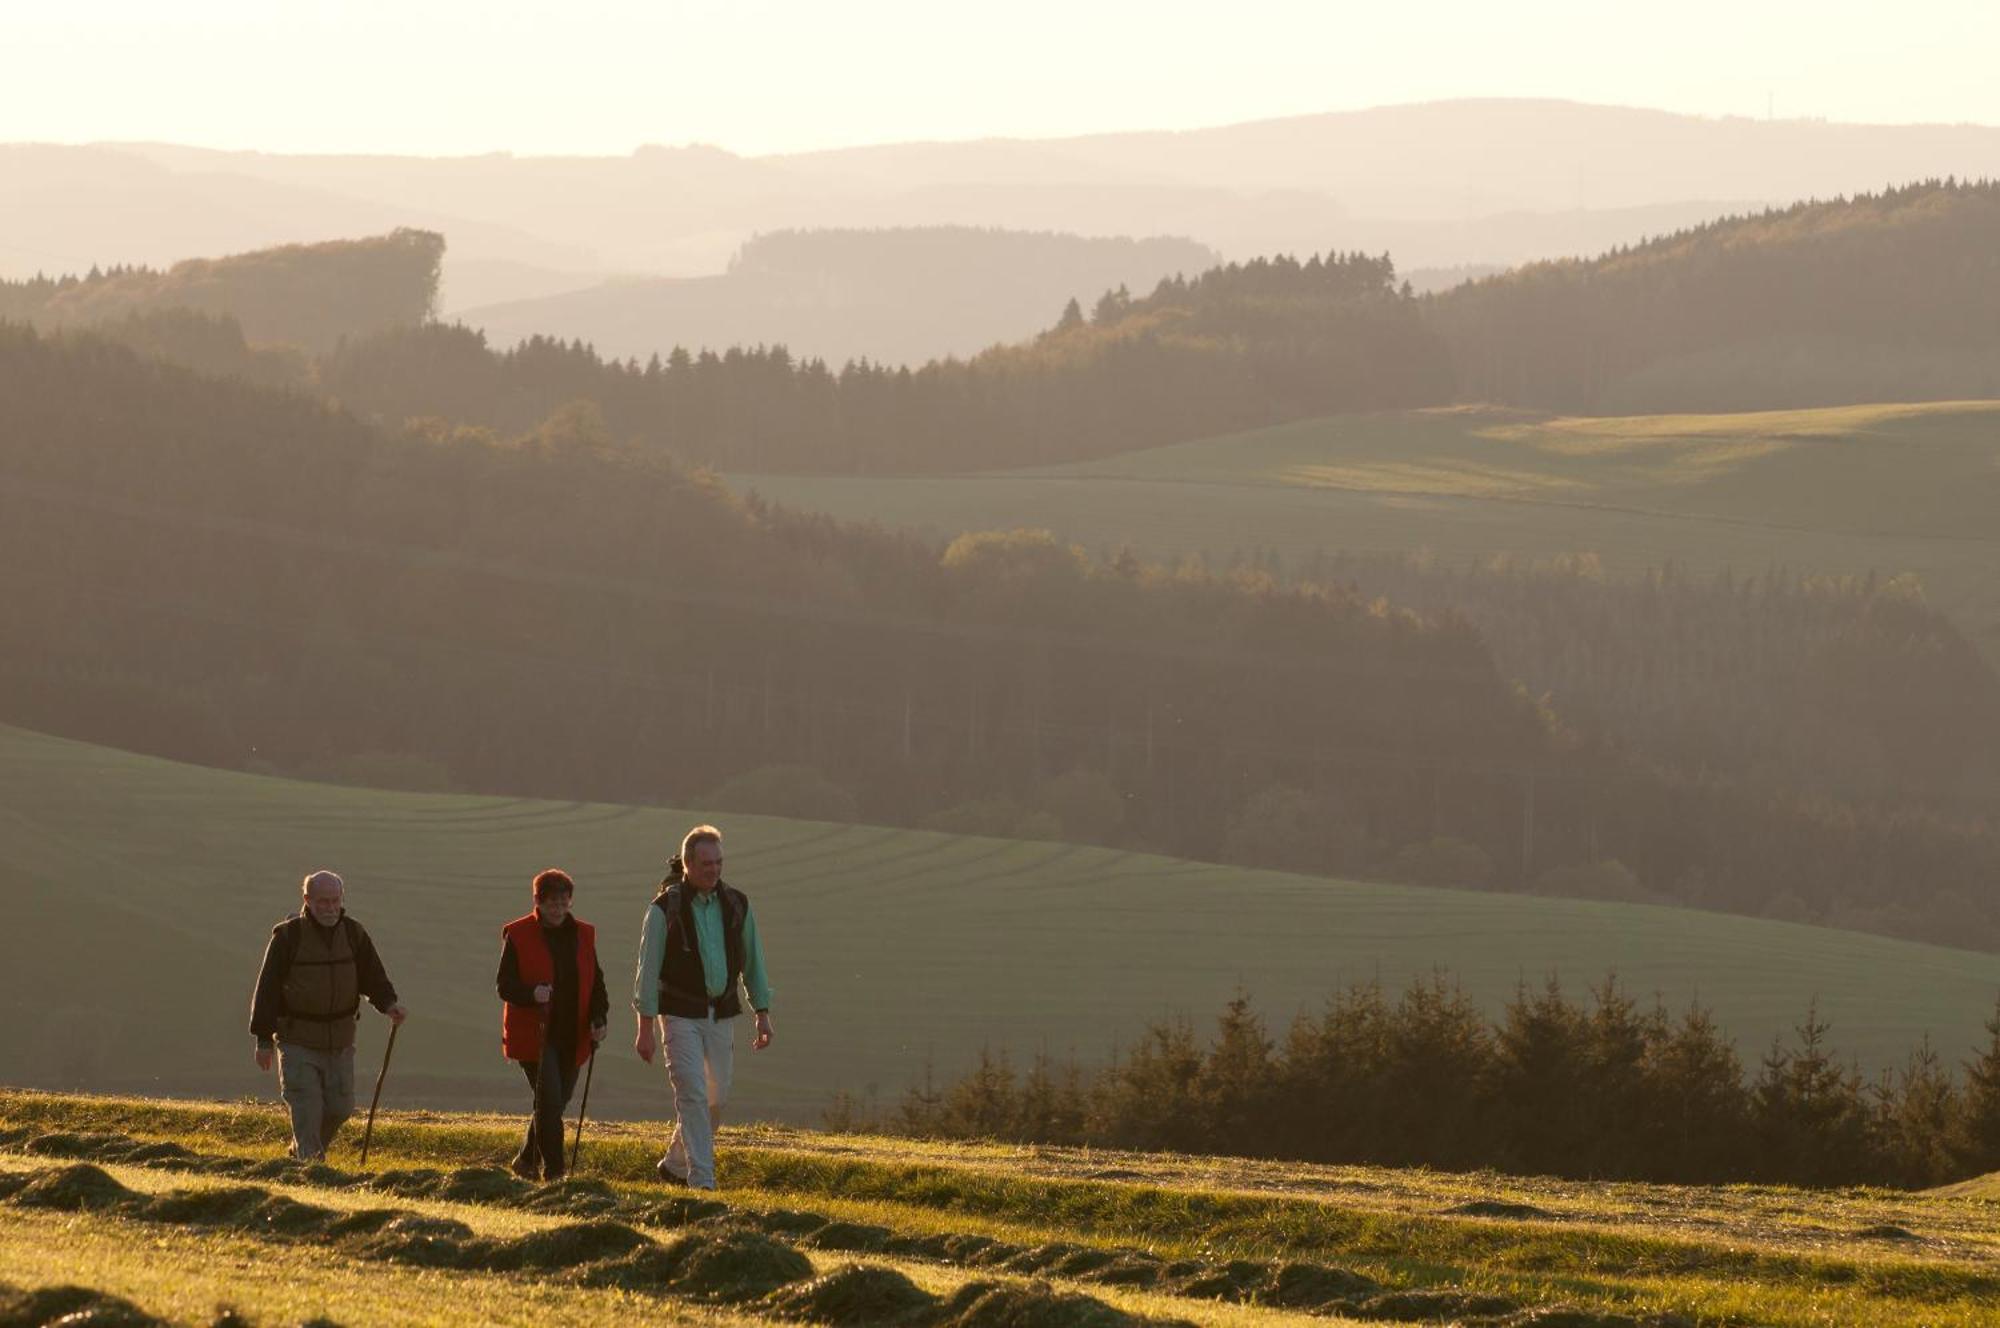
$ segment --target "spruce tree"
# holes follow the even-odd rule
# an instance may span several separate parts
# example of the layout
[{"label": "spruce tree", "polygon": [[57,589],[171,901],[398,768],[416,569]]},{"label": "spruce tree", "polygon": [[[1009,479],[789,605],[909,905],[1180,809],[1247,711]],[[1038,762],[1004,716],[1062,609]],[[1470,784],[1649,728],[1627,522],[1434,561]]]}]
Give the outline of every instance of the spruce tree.
[{"label": "spruce tree", "polygon": [[1984,1024],[1990,1038],[1976,1059],[1964,1063],[1965,1083],[1953,1129],[1953,1149],[1960,1174],[1979,1175],[2000,1170],[2000,1000],[1996,1000],[1994,1015]]},{"label": "spruce tree", "polygon": [[1252,1009],[1248,995],[1239,989],[1220,1018],[1216,1040],[1203,1062],[1196,1088],[1206,1151],[1246,1155],[1270,1155],[1274,1140],[1269,1124],[1276,1081],[1271,1045],[1261,1018]]},{"label": "spruce tree", "polygon": [[1649,1043],[1644,1066],[1644,1110],[1638,1175],[1648,1179],[1689,1183],[1717,1182],[1741,1176],[1751,1150],[1748,1127],[1750,1106],[1740,1059],[1707,1010],[1696,1003],[1670,1028]]},{"label": "spruce tree", "polygon": [[1510,1168],[1545,1174],[1567,1170],[1585,1144],[1584,1126],[1590,1089],[1586,1025],[1580,1013],[1565,999],[1558,979],[1552,975],[1538,993],[1521,986],[1505,1009],[1494,1040],[1493,1095],[1504,1160]]}]

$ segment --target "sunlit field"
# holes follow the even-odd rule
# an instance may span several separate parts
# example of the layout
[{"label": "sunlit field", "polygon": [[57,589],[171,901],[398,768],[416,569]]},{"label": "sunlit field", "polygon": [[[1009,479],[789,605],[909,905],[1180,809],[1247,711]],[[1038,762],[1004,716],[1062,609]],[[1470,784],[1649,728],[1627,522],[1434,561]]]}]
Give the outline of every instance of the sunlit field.
[{"label": "sunlit field", "polygon": [[[738,1117],[813,1122],[838,1089],[889,1106],[931,1066],[942,1081],[988,1048],[1097,1061],[1162,1016],[1186,1014],[1205,1027],[1241,985],[1278,1030],[1340,985],[1378,979],[1392,991],[1441,969],[1494,1013],[1519,985],[1558,975],[1578,998],[1609,971],[1647,1005],[1656,991],[1675,1012],[1698,996],[1752,1062],[1816,1000],[1834,1046],[1870,1069],[1898,1062],[1927,1030],[1949,1061],[1971,1053],[2000,985],[2000,957],[1813,927],[1644,905],[1490,894],[1315,878],[1094,848],[676,809],[380,792],[199,768],[0,728],[0,824],[6,828],[9,915],[21,943],[0,1007],[0,1061],[10,1084],[156,1093],[275,1096],[274,1078],[253,1068],[246,1026],[249,991],[268,928],[296,904],[304,871],[330,865],[347,874],[350,910],[370,928],[413,1016],[397,1042],[387,1102],[512,1109],[525,1090],[500,1055],[494,974],[501,924],[527,910],[530,875],[558,863],[578,877],[577,911],[598,925],[615,1026],[594,1076],[593,1112],[656,1117],[668,1110],[664,1076],[633,1056],[627,1003],[639,926],[664,860],[696,817],[715,817],[728,833],[727,877],[752,894],[776,987],[776,1045],[738,1055]],[[364,1009],[359,1059],[372,1081],[387,1023]],[[135,1016],[158,1007],[145,1039],[127,1035]]]},{"label": "sunlit field", "polygon": [[1619,1328],[1699,1322],[1783,1325],[1969,1325],[1986,1322],[1999,1285],[1990,1202],[1960,1195],[1593,1183],[988,1145],[944,1146],[763,1127],[725,1130],[717,1196],[664,1189],[651,1174],[652,1141],[642,1128],[603,1125],[587,1138],[576,1175],[555,1185],[529,1186],[492,1165],[511,1148],[511,1124],[490,1117],[397,1113],[384,1119],[366,1170],[342,1147],[321,1167],[282,1159],[283,1117],[272,1107],[0,1093],[0,1280],[22,1301],[116,1297],[129,1313],[204,1323],[224,1304],[259,1323],[323,1316],[336,1322],[731,1323],[1124,1325],[1140,1318],[1239,1326],[1362,1321]]},{"label": "sunlit field", "polygon": [[1274,552],[1297,570],[1318,552],[1428,553],[1458,563],[1505,555],[1525,559],[1593,552],[1614,575],[1678,564],[1697,571],[1918,574],[1934,602],[1953,614],[1991,653],[2000,640],[2000,402],[1949,402],[1755,413],[1579,419],[1475,407],[1332,417],[1057,467],[950,478],[735,476],[735,482],[775,501],[950,536],[967,529],[1041,526],[1093,550],[1127,546],[1159,558]]}]

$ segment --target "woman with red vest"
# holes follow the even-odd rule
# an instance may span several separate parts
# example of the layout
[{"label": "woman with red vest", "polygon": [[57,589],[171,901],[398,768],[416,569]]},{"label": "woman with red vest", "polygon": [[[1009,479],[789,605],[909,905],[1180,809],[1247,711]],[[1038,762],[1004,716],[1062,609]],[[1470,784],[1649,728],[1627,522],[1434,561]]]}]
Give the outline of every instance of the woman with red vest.
[{"label": "woman with red vest", "polygon": [[511,1167],[525,1179],[558,1180],[564,1173],[564,1113],[578,1073],[607,1029],[608,997],[596,955],[594,927],[570,915],[575,883],[565,872],[549,868],[533,878],[535,910],[503,927],[503,947],[496,982],[503,1004],[503,1054],[520,1064],[536,1096],[522,1147]]}]

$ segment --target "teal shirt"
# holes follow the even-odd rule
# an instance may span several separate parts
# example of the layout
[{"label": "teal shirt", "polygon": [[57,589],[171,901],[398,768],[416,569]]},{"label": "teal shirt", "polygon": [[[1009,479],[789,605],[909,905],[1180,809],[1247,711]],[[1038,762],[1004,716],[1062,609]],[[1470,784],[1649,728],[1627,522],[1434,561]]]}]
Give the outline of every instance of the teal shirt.
[{"label": "teal shirt", "polygon": [[[709,998],[721,998],[727,985],[727,959],[721,906],[713,892],[693,895],[690,905]],[[663,909],[647,905],[634,987],[634,1008],[643,1018],[659,1015],[659,975],[665,952],[668,920]],[[746,907],[743,928],[744,966],[742,979],[752,1009],[762,1011],[770,1009],[771,995],[754,909]]]}]

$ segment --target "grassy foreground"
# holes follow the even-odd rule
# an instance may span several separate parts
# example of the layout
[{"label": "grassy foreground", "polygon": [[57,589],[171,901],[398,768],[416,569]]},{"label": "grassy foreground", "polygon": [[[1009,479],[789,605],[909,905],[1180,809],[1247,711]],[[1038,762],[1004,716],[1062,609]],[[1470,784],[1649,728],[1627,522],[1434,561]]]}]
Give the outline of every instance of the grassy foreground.
[{"label": "grassy foreground", "polygon": [[[836,1088],[893,1102],[934,1056],[939,1075],[955,1073],[985,1045],[1096,1059],[1167,1012],[1209,1020],[1242,982],[1278,1026],[1340,985],[1377,976],[1392,989],[1443,968],[1493,1011],[1523,982],[1558,972],[1576,994],[1614,968],[1629,991],[1679,1007],[1698,994],[1752,1059],[1817,998],[1834,1045],[1872,1067],[1899,1060],[1928,1030],[1947,1059],[1969,1054],[2000,985],[2000,957],[1810,927],[1659,907],[1424,889],[1247,870],[1102,849],[725,814],[731,877],[756,900],[776,988],[776,1045],[737,1057],[736,1117],[813,1121]],[[0,727],[0,818],[17,963],[0,991],[0,1059],[13,1083],[42,1087],[212,1096],[275,1095],[274,1077],[253,1068],[245,1026],[249,989],[270,925],[296,904],[300,875],[324,864],[347,874],[350,909],[369,926],[413,1015],[397,1043],[386,1103],[511,1109],[527,1090],[499,1053],[494,973],[500,924],[526,910],[530,874],[559,863],[579,879],[578,913],[597,924],[616,1025],[595,1072],[592,1107],[606,1116],[656,1116],[667,1110],[664,1075],[632,1055],[626,1003],[639,926],[661,863],[695,811],[378,792],[209,770]],[[370,1083],[382,1053],[385,1022],[364,1011],[359,1064]],[[143,1011],[147,1036],[128,1035]]]},{"label": "grassy foreground", "polygon": [[[537,1190],[485,1168],[512,1148],[514,1123],[489,1117],[398,1114],[379,1123],[368,1177],[355,1173],[351,1143],[318,1170],[278,1162],[284,1123],[270,1107],[0,1092],[0,1195],[0,1276],[20,1288],[80,1281],[173,1321],[205,1322],[224,1301],[258,1322],[322,1314],[338,1322],[702,1322],[884,1322],[825,1288],[896,1288],[935,1317],[980,1296],[1008,1298],[1010,1318],[964,1320],[1082,1326],[1166,1317],[1207,1324],[1369,1321],[1597,1326],[1652,1324],[1971,1325],[1989,1322],[2000,1299],[2000,1205],[1964,1195],[1602,1184],[998,1146],[948,1147],[761,1127],[726,1132],[721,1204],[701,1204],[652,1180],[656,1128],[593,1126],[577,1181]],[[798,1261],[795,1271],[723,1290],[714,1259],[731,1249]],[[335,1226],[309,1245],[283,1235],[313,1211]],[[46,1195],[122,1195],[51,1212]],[[703,1254],[714,1256],[704,1277],[684,1271]],[[80,1175],[95,1156],[105,1179]],[[485,1252],[450,1263],[458,1248]]]},{"label": "grassy foreground", "polygon": [[1042,526],[1089,548],[1127,546],[1158,557],[1264,549],[1295,559],[1320,551],[1434,553],[1454,564],[1505,553],[1528,558],[1594,552],[1612,573],[1635,573],[1673,561],[1699,572],[1757,573],[1774,566],[1821,573],[1917,572],[1934,600],[1993,652],[2000,651],[2000,403],[1984,401],[1860,406],[1721,415],[1574,418],[1474,407],[1330,417],[1056,467],[937,478],[738,476],[731,483],[790,505],[951,536],[968,529]]}]

